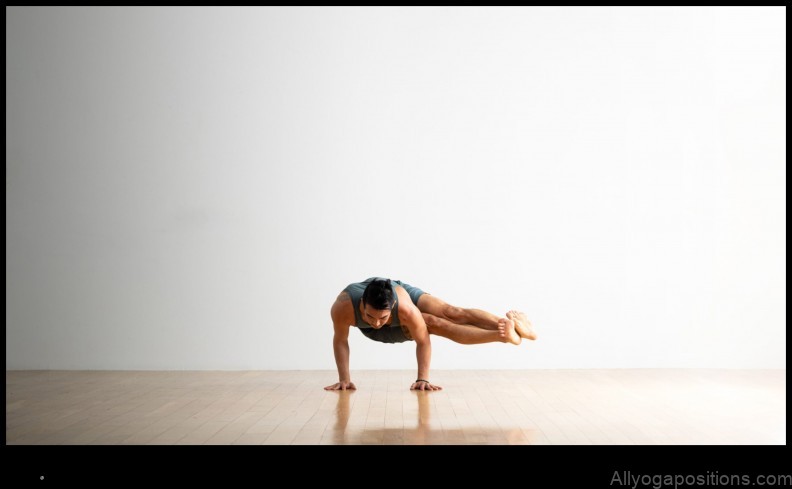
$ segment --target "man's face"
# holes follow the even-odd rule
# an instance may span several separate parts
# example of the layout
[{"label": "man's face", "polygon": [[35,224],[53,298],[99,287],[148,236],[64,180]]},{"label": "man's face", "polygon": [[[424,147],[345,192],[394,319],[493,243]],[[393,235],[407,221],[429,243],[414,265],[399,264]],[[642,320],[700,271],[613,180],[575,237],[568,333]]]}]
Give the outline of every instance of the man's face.
[{"label": "man's face", "polygon": [[379,310],[371,307],[367,304],[365,304],[363,310],[362,319],[376,329],[380,328],[389,320],[391,313],[390,309]]}]

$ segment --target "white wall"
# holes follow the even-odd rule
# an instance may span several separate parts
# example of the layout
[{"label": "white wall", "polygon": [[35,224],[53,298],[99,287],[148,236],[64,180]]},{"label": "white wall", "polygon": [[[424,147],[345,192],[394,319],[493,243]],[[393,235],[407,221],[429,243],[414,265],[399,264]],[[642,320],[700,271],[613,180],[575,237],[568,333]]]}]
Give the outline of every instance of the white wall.
[{"label": "white wall", "polygon": [[[526,310],[541,336],[539,342],[513,347],[497,344],[468,347],[435,338],[433,368],[715,367],[724,368],[786,368],[785,10],[780,8],[12,8],[6,9],[6,301],[6,369],[334,369],[329,306],[343,286],[376,274],[406,281],[455,304],[502,313],[511,308]],[[351,331],[352,368],[414,368],[414,346],[376,344]]]}]

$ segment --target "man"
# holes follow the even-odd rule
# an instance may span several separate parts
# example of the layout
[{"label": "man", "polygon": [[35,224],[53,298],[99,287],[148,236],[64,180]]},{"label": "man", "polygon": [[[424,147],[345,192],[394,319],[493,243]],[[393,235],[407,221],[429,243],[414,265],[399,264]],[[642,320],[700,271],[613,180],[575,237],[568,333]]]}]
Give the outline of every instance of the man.
[{"label": "man", "polygon": [[349,369],[349,347],[348,340],[349,328],[354,325],[366,336],[372,340],[387,343],[396,343],[415,340],[418,369],[417,380],[410,386],[411,390],[438,390],[442,388],[428,380],[431,357],[430,334],[442,336],[462,344],[477,344],[493,342],[520,344],[523,338],[535,341],[537,336],[524,313],[513,310],[506,313],[506,317],[499,317],[482,310],[455,307],[432,295],[400,281],[373,277],[363,282],[350,284],[340,293],[330,311],[334,327],[333,347],[340,381],[324,388],[328,390],[357,389],[351,381]]}]

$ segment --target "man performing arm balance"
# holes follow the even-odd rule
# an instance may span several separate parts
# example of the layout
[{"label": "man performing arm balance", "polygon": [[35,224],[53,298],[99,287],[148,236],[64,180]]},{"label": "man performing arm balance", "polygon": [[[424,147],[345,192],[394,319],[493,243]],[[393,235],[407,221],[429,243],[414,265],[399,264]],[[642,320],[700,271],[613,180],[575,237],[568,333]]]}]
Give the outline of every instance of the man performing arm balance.
[{"label": "man performing arm balance", "polygon": [[328,390],[343,390],[356,388],[350,377],[348,336],[350,327],[355,326],[369,339],[386,343],[397,343],[415,340],[418,369],[416,381],[411,385],[411,390],[438,390],[442,388],[429,381],[431,354],[430,334],[439,335],[461,344],[478,344],[496,342],[520,344],[523,339],[535,340],[537,336],[524,313],[510,309],[503,318],[479,309],[465,309],[453,306],[432,295],[400,281],[373,277],[362,282],[350,284],[340,293],[330,310],[334,328],[333,347],[340,381],[324,388]]}]

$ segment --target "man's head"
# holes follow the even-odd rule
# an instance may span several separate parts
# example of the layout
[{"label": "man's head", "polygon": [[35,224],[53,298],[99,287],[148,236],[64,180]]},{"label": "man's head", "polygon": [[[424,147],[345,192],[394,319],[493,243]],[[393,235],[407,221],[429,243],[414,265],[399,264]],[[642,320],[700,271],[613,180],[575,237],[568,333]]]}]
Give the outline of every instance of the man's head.
[{"label": "man's head", "polygon": [[362,318],[374,328],[379,328],[387,322],[390,317],[395,301],[393,290],[388,279],[376,279],[368,284],[363,293],[361,302],[363,307]]}]

